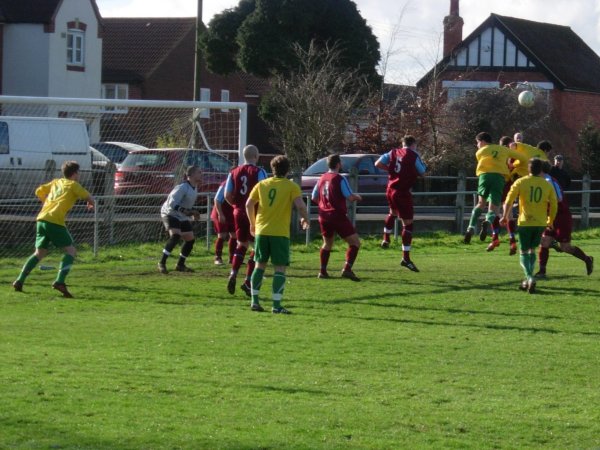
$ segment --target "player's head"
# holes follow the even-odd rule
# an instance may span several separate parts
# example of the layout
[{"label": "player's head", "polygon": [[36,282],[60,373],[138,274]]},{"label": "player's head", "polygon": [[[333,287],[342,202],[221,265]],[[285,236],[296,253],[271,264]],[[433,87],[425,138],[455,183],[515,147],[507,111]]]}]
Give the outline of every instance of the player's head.
[{"label": "player's head", "polygon": [[335,170],[341,162],[341,158],[339,154],[333,154],[328,156],[327,161],[327,165],[329,169]]},{"label": "player's head", "polygon": [[514,135],[514,141],[518,143],[522,143],[523,141],[523,137],[522,133],[518,132],[517,131]]},{"label": "player's head", "polygon": [[186,179],[189,180],[193,180],[198,177],[201,173],[201,169],[197,166],[192,165],[187,167],[184,174]]},{"label": "player's head", "polygon": [[79,174],[79,170],[80,168],[79,164],[75,161],[66,161],[62,163],[61,169],[62,173],[65,178],[70,179]]},{"label": "player's head", "polygon": [[547,153],[551,150],[552,150],[552,146],[550,142],[547,140],[543,140],[539,142],[538,141],[537,148],[541,150],[542,150]]},{"label": "player's head", "polygon": [[542,161],[542,172],[546,174],[549,174],[552,167],[552,166],[549,161]]},{"label": "player's head", "polygon": [[542,162],[543,161],[538,158],[533,158],[529,160],[528,165],[528,169],[530,174],[536,176],[540,175],[542,171]]},{"label": "player's head", "polygon": [[289,172],[290,168],[289,159],[284,155],[278,155],[271,160],[270,165],[273,173],[275,177],[286,177]]},{"label": "player's head", "polygon": [[512,138],[508,136],[504,136],[500,138],[499,144],[503,146],[507,147],[511,146],[509,145],[514,142]]},{"label": "player's head", "polygon": [[477,142],[479,146],[484,146],[492,143],[492,138],[490,134],[486,132],[481,132],[477,134],[476,139]]},{"label": "player's head", "polygon": [[410,135],[407,135],[402,138],[403,147],[408,148],[412,147],[416,145],[416,140],[414,136]]},{"label": "player's head", "polygon": [[559,154],[554,157],[554,165],[560,167],[562,167],[564,163],[564,158],[563,156]]},{"label": "player's head", "polygon": [[259,153],[258,148],[254,145],[246,145],[243,150],[243,154],[244,158],[247,163],[251,163],[253,164],[257,162],[259,157]]}]

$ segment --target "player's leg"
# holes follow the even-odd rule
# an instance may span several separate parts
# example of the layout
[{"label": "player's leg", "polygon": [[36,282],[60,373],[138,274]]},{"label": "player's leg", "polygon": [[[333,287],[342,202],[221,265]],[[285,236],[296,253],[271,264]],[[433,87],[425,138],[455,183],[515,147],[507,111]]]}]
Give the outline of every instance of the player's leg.
[{"label": "player's leg", "polygon": [[570,254],[579,259],[585,262],[587,274],[590,275],[593,271],[593,257],[586,254],[583,250],[576,246],[572,246],[570,242],[559,242],[560,247],[563,252]]},{"label": "player's leg", "polygon": [[346,217],[344,221],[340,221],[338,225],[338,234],[349,244],[346,252],[345,263],[342,272],[342,277],[350,279],[353,281],[361,281],[353,272],[352,268],[358,254],[360,246],[360,239],[351,221]]},{"label": "player's leg", "polygon": [[552,234],[552,230],[546,228],[542,237],[540,247],[539,246],[538,259],[539,269],[535,276],[537,279],[546,278],[546,268],[549,258],[549,249],[552,242],[554,238]]},{"label": "player's leg", "polygon": [[33,254],[28,258],[23,266],[21,271],[17,278],[13,283],[13,288],[17,291],[22,291],[24,282],[30,273],[42,259],[46,256],[48,252],[47,248],[50,243],[49,239],[46,235],[46,222],[38,221],[36,224],[36,235],[35,250]]},{"label": "player's leg", "polygon": [[499,215],[499,211],[502,197],[503,190],[505,185],[505,181],[502,175],[495,173],[488,174],[484,174],[486,181],[487,196],[489,204],[488,210],[485,216],[485,219],[482,225],[479,236],[481,241],[485,241],[489,233],[489,229]]},{"label": "player's leg", "polygon": [[270,245],[268,237],[258,235],[255,239],[255,255],[256,265],[251,277],[251,311],[260,312],[265,311],[260,304],[259,296],[264,277],[264,273],[270,256]]},{"label": "player's leg", "polygon": [[478,199],[477,203],[473,209],[471,215],[470,221],[466,231],[464,235],[463,243],[470,243],[471,239],[475,232],[479,218],[485,207],[485,199],[487,196],[487,189],[485,183],[485,179],[484,174],[479,176],[478,183]]},{"label": "player's leg", "polygon": [[276,236],[277,237],[270,237],[271,245],[271,260],[274,266],[274,271],[272,289],[272,300],[273,304],[272,309],[272,313],[277,314],[288,314],[292,313],[281,305],[286,281],[286,269],[289,264],[290,244],[289,238]]},{"label": "player's leg", "polygon": [[235,231],[229,233],[228,249],[228,253],[229,257],[228,262],[230,265],[233,263],[233,259],[237,245],[237,240],[235,235]]},{"label": "player's leg", "polygon": [[215,251],[214,265],[223,265],[222,255],[223,251],[224,243],[228,236],[228,234],[226,230],[227,224],[221,224],[218,219],[212,219],[214,229],[217,235],[215,242],[214,253]]},{"label": "player's leg", "polygon": [[[389,212],[384,222],[383,239],[381,243],[381,248],[389,248],[390,244],[390,237],[393,230],[394,224],[397,216],[397,212],[393,210],[391,206],[390,207]],[[388,204],[390,204],[390,200],[388,198]]]},{"label": "player's leg", "polygon": [[331,224],[323,220],[319,220],[323,242],[320,251],[320,270],[317,278],[325,279],[329,278],[329,273],[328,275],[327,268],[331,251],[334,243],[335,235],[331,229]]},{"label": "player's leg", "polygon": [[165,244],[162,253],[161,258],[158,264],[158,271],[164,274],[168,273],[166,266],[167,260],[173,250],[180,241],[181,227],[179,220],[171,216],[165,216],[161,218],[161,219],[165,228],[169,235],[169,238]]},{"label": "player's leg", "polygon": [[250,227],[248,219],[245,213],[235,210],[234,215],[235,226],[237,241],[237,246],[234,253],[230,274],[228,280],[227,289],[229,293],[233,295],[235,292],[235,287],[237,276],[239,269],[243,263],[250,239]]},{"label": "player's leg", "polygon": [[[245,292],[247,296],[251,297],[251,277],[253,272],[255,268],[255,250],[251,249],[248,259],[246,269],[246,276],[244,282],[241,286],[241,289]],[[255,241],[253,237],[251,237],[251,241]]]},{"label": "player's leg", "polygon": [[588,256],[583,250],[576,246],[571,245],[572,223],[572,217],[569,211],[563,211],[557,215],[554,223],[556,232],[555,237],[559,244],[561,251],[568,253],[581,260],[586,264],[586,271],[589,276],[593,271],[593,257]]},{"label": "player's leg", "polygon": [[191,223],[190,221],[181,221],[181,237],[184,241],[183,245],[182,245],[178,261],[176,266],[176,270],[182,272],[193,272],[193,270],[185,265],[187,257],[191,254],[195,241],[195,239]]}]

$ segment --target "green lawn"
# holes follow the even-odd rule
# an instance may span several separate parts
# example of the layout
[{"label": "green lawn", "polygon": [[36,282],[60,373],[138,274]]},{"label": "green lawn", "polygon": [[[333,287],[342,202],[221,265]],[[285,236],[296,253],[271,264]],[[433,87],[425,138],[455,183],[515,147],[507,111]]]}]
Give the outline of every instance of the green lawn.
[{"label": "green lawn", "polygon": [[[523,276],[516,255],[510,258],[506,241],[491,254],[477,241],[465,247],[457,236],[437,235],[414,239],[413,259],[422,272],[414,273],[400,267],[400,244],[386,251],[379,249],[377,239],[365,240],[354,269],[361,283],[338,278],[345,247],[338,244],[329,264],[334,279],[318,281],[318,246],[295,245],[283,303],[294,315],[284,316],[251,312],[240,289],[234,297],[226,293],[227,268],[212,265],[212,255],[198,247],[188,262],[197,273],[160,275],[155,268],[161,245],[103,249],[97,259],[84,249],[67,281],[76,299],[66,300],[50,288],[55,272],[35,270],[26,282],[25,293],[14,293],[10,285],[24,261],[2,259],[0,309],[0,449],[258,449],[525,448],[600,448],[600,269],[588,278],[582,261],[552,251],[546,280],[538,282],[538,294],[530,295],[516,289]],[[600,231],[576,234],[574,241],[600,261]],[[264,306],[270,306],[271,269],[263,286]],[[43,264],[58,266],[59,256],[55,252]]]}]

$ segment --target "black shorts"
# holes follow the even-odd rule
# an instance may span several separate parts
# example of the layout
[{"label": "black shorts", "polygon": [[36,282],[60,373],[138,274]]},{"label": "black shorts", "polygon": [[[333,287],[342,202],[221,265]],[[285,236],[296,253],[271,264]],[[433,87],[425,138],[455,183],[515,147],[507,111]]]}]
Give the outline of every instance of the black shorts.
[{"label": "black shorts", "polygon": [[189,220],[180,221],[180,220],[169,215],[165,216],[161,217],[164,227],[168,231],[171,229],[178,229],[182,232],[189,232],[193,231],[191,221]]}]

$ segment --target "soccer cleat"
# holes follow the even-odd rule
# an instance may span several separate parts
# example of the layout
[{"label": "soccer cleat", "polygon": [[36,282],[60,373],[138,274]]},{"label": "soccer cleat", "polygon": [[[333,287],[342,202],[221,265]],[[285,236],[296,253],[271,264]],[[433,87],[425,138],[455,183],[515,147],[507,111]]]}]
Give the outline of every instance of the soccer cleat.
[{"label": "soccer cleat", "polygon": [[23,292],[23,284],[21,281],[17,280],[15,280],[12,284],[13,287],[16,292]]},{"label": "soccer cleat", "polygon": [[390,246],[390,242],[388,241],[383,240],[380,245],[382,249],[388,249]]},{"label": "soccer cleat", "polygon": [[414,272],[419,272],[419,270],[416,266],[412,261],[407,261],[403,259],[401,262],[401,266],[405,267]]},{"label": "soccer cleat", "polygon": [[277,308],[273,307],[272,309],[272,313],[275,314],[292,314],[291,311],[290,311],[283,307],[279,307]]},{"label": "soccer cleat", "polygon": [[224,263],[221,257],[215,257],[214,264],[217,265],[224,265]]},{"label": "soccer cleat", "polygon": [[510,242],[510,246],[509,255],[512,256],[516,254],[517,252],[517,246],[516,242]]},{"label": "soccer cleat", "polygon": [[541,271],[538,271],[535,275],[535,279],[546,279],[547,277],[546,273]]},{"label": "soccer cleat", "polygon": [[493,239],[489,245],[487,247],[486,251],[489,252],[493,251],[494,249],[500,245],[500,243],[499,239]]},{"label": "soccer cleat", "polygon": [[258,312],[263,312],[265,311],[263,307],[260,304],[256,303],[252,303],[251,306],[251,311]]},{"label": "soccer cleat", "polygon": [[464,236],[463,243],[468,244],[470,244],[472,236],[474,235],[474,229],[472,228],[468,228],[465,233]]},{"label": "soccer cleat", "polygon": [[158,271],[162,274],[168,274],[168,271],[165,264],[159,262],[158,265]]},{"label": "soccer cleat", "polygon": [[590,256],[588,256],[585,261],[587,273],[587,275],[591,275],[593,271],[593,266],[594,258]]},{"label": "soccer cleat", "polygon": [[251,297],[251,286],[245,283],[244,283],[240,285],[240,289],[247,295],[245,296]]},{"label": "soccer cleat", "polygon": [[524,280],[520,283],[519,288],[520,290],[525,291],[527,290],[528,286],[528,280]]},{"label": "soccer cleat", "polygon": [[483,221],[481,225],[481,229],[479,235],[480,241],[485,241],[488,235],[488,230],[490,223],[486,220],[487,221]]},{"label": "soccer cleat", "polygon": [[185,265],[176,265],[175,270],[179,272],[193,273],[194,271],[194,270]]},{"label": "soccer cleat", "polygon": [[555,240],[553,240],[550,246],[553,249],[557,252],[560,253],[564,252],[563,251],[561,248],[559,242]]},{"label": "soccer cleat", "polygon": [[535,279],[531,278],[533,279],[529,279],[527,283],[527,291],[529,294],[533,294],[535,293],[536,285]]},{"label": "soccer cleat", "polygon": [[343,270],[341,273],[341,277],[344,278],[346,278],[356,282],[359,282],[360,280],[353,272],[352,270]]},{"label": "soccer cleat", "polygon": [[329,279],[330,277],[327,271],[321,272],[320,271],[317,277],[319,279]]},{"label": "soccer cleat", "polygon": [[66,284],[62,283],[55,282],[52,284],[52,288],[57,290],[62,293],[63,297],[68,298],[73,298],[73,296],[68,290]]},{"label": "soccer cleat", "polygon": [[233,295],[235,292],[236,280],[236,276],[234,275],[230,275],[228,280],[227,289],[229,293],[229,294]]}]

